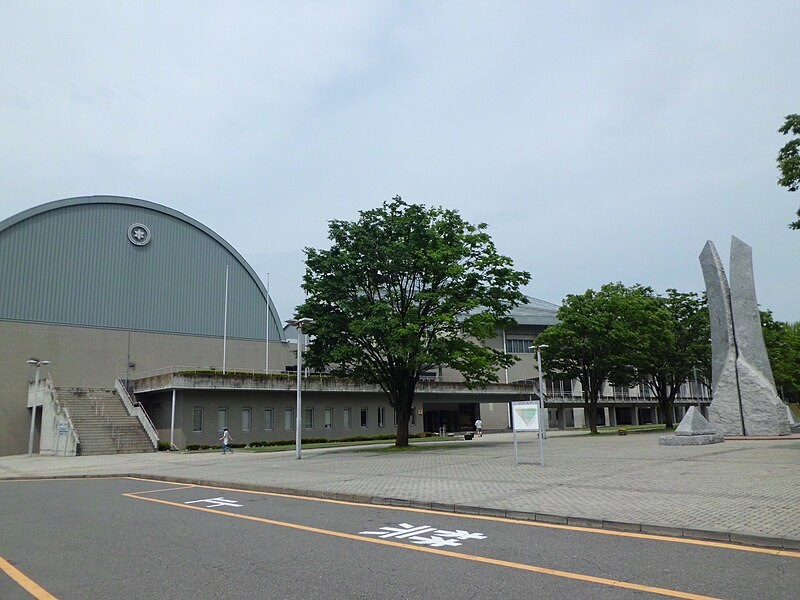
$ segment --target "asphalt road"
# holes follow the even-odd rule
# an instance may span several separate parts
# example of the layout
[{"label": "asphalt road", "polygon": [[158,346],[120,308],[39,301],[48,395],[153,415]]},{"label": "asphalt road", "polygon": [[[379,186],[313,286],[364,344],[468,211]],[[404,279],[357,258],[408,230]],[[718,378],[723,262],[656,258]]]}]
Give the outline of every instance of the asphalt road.
[{"label": "asphalt road", "polygon": [[0,482],[0,599],[9,600],[52,597],[85,600],[119,598],[221,599],[228,598],[415,599],[490,598],[603,599],[656,598],[797,599],[800,553],[603,531],[396,507],[373,506],[272,494],[123,478]]}]

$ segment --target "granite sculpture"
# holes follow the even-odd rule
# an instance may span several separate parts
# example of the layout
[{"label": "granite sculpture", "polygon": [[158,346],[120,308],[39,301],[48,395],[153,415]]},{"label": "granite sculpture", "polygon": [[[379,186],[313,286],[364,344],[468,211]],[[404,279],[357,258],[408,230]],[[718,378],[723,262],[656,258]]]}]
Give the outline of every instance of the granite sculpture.
[{"label": "granite sculpture", "polygon": [[752,264],[752,247],[732,236],[730,266],[730,287],[717,250],[711,241],[707,242],[700,256],[707,294],[711,329],[712,355],[712,402],[709,408],[709,421],[727,436],[769,436],[790,434],[790,429],[786,407],[777,394],[765,346],[756,297]]},{"label": "granite sculpture", "polygon": [[674,435],[659,436],[659,445],[704,445],[722,442],[724,441],[724,434],[720,432],[712,426],[710,422],[705,418],[697,407],[691,406],[685,414],[678,427],[674,430]]}]

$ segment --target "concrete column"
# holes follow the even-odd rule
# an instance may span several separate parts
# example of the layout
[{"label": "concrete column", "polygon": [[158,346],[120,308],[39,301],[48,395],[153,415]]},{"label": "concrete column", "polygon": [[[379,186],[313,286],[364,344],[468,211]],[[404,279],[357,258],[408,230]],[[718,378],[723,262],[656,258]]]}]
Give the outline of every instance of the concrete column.
[{"label": "concrete column", "polygon": [[611,426],[616,425],[616,416],[613,408],[608,407],[604,407],[605,422],[607,426]]},{"label": "concrete column", "polygon": [[562,407],[556,409],[557,425],[559,430],[565,430],[566,428],[565,409]]},{"label": "concrete column", "polygon": [[573,408],[573,412],[574,422],[576,428],[584,428],[586,425],[584,407],[577,407]]},{"label": "concrete column", "polygon": [[639,419],[639,407],[637,406],[633,406],[631,411],[632,415],[632,425],[638,425],[640,424]]}]

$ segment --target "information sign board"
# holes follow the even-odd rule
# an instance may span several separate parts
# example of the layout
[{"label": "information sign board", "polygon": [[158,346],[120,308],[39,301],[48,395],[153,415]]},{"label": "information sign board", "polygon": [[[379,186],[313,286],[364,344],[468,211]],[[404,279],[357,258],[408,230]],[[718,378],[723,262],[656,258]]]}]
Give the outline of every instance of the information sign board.
[{"label": "information sign board", "polygon": [[513,428],[517,431],[539,431],[539,402],[529,401],[527,402],[516,402],[512,403]]}]

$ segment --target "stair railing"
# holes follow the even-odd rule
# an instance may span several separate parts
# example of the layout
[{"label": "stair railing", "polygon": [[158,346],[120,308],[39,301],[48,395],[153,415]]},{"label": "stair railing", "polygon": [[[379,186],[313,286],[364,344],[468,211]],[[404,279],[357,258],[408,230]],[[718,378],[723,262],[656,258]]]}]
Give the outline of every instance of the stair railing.
[{"label": "stair railing", "polygon": [[115,390],[122,400],[124,405],[128,411],[129,415],[137,417],[148,436],[155,450],[158,446],[159,436],[156,428],[142,404],[133,400],[122,380],[118,378],[115,382]]}]

